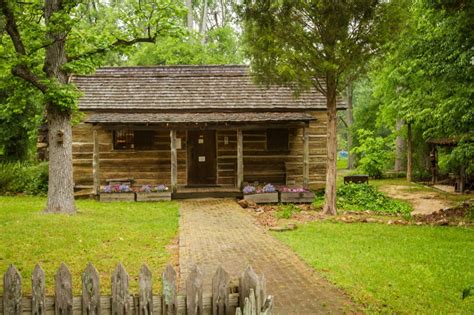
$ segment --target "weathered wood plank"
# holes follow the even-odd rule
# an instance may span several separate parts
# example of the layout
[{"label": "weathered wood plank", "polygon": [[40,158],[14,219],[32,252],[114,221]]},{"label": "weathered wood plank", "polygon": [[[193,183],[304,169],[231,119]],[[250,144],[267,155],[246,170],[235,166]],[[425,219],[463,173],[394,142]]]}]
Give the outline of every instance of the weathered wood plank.
[{"label": "weathered wood plank", "polygon": [[171,142],[170,146],[171,152],[171,185],[172,191],[176,191],[177,181],[178,183],[177,174],[177,160],[176,133],[176,129],[175,131],[174,129],[170,131],[170,136]]},{"label": "weathered wood plank", "polygon": [[82,315],[100,315],[101,310],[100,295],[100,286],[99,275],[97,271],[93,265],[89,263],[86,268],[82,275]]},{"label": "weathered wood plank", "polygon": [[195,265],[192,269],[186,281],[186,303],[187,315],[203,315],[203,283],[202,274],[198,267]]},{"label": "weathered wood plank", "polygon": [[235,310],[230,306],[229,301],[229,291],[230,277],[228,273],[220,266],[219,266],[212,280],[212,299],[213,315],[231,315],[235,313]]},{"label": "weathered wood plank", "polygon": [[131,307],[129,291],[129,277],[122,264],[119,263],[112,275],[112,303],[111,307],[113,315],[126,315],[131,314]]},{"label": "weathered wood plank", "polygon": [[304,127],[303,130],[303,185],[306,189],[309,185],[309,133],[308,128]]},{"label": "weathered wood plank", "polygon": [[153,303],[152,280],[152,273],[146,265],[143,265],[140,270],[139,277],[139,315],[153,315]]},{"label": "weathered wood plank", "polygon": [[3,277],[3,286],[4,290],[3,297],[3,310],[4,314],[21,315],[22,313],[22,293],[21,276],[20,274],[14,265],[10,265]]},{"label": "weathered wood plank", "polygon": [[32,274],[32,279],[31,277],[32,285],[32,294],[31,307],[33,315],[41,315],[45,314],[45,304],[46,306],[45,297],[45,274],[43,270],[39,264],[36,265]]},{"label": "weathered wood plank", "polygon": [[241,129],[237,129],[237,186],[239,189],[243,187],[242,186],[244,179],[244,174],[243,153],[243,136],[242,131]]},{"label": "weathered wood plank", "polygon": [[176,272],[172,266],[168,264],[162,276],[162,284],[163,294],[162,301],[163,299],[162,314],[165,315],[172,315],[176,314],[177,308],[177,294],[176,279],[177,275]]},{"label": "weathered wood plank", "polygon": [[240,306],[244,308],[244,297],[249,297],[252,289],[255,295],[256,292],[256,301],[257,309],[261,309],[262,302],[260,294],[261,292],[261,288],[259,279],[257,275],[251,266],[248,266],[242,275],[239,281],[239,292],[241,297]]},{"label": "weathered wood plank", "polygon": [[92,163],[93,173],[93,177],[94,193],[96,196],[99,192],[100,188],[100,152],[98,136],[97,135],[98,131],[95,129],[92,131],[93,135],[93,159]]},{"label": "weathered wood plank", "polygon": [[72,281],[71,274],[67,266],[63,262],[57,272],[55,276],[55,315],[73,315],[73,304],[72,285]]}]

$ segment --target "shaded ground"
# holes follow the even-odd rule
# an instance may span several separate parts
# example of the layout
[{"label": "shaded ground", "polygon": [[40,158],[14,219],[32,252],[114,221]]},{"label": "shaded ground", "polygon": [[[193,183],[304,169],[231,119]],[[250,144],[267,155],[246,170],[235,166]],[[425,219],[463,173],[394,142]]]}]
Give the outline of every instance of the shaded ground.
[{"label": "shaded ground", "polygon": [[211,279],[216,269],[220,265],[231,274],[232,278],[237,279],[249,263],[258,274],[264,274],[267,281],[267,292],[274,296],[276,314],[308,314],[331,313],[349,313],[357,311],[356,307],[345,294],[323,278],[297,256],[292,250],[275,239],[263,229],[255,224],[255,220],[233,200],[216,199],[206,200],[189,200],[181,202],[180,213],[180,247],[179,254],[181,274],[180,279],[181,288],[191,268],[196,263],[204,274],[204,281],[205,291],[210,292]]},{"label": "shaded ground", "polygon": [[399,185],[384,185],[379,187],[380,191],[386,194],[390,197],[396,199],[405,200],[411,203],[414,209],[412,213],[413,215],[417,214],[421,214],[428,215],[440,210],[451,206],[453,203],[445,199],[440,199],[438,193],[424,190],[416,190],[409,186]]}]

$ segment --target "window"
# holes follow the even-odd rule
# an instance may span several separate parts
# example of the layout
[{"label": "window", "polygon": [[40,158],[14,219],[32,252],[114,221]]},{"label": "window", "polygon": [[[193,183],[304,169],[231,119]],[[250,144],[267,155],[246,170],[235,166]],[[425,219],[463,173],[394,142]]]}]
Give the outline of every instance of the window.
[{"label": "window", "polygon": [[130,130],[115,130],[113,133],[113,139],[114,149],[119,150],[128,150],[132,149],[141,150],[149,150],[153,148],[154,138],[154,131]]},{"label": "window", "polygon": [[290,148],[288,148],[288,144],[289,134],[288,129],[267,129],[267,150],[272,151],[286,151]]}]

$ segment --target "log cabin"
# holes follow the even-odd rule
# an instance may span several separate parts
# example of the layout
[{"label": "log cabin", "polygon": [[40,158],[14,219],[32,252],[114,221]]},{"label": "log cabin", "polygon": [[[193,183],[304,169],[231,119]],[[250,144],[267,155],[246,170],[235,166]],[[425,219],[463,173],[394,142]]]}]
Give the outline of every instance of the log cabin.
[{"label": "log cabin", "polygon": [[[96,195],[102,186],[112,179],[133,179],[135,186],[164,184],[173,188],[173,198],[195,197],[200,192],[214,192],[213,196],[227,196],[239,194],[244,183],[271,183],[275,185],[304,186],[313,189],[323,188],[325,184],[326,150],[326,101],[324,96],[314,90],[301,93],[297,98],[289,88],[277,86],[262,87],[253,83],[247,66],[226,65],[220,66],[109,67],[99,69],[92,75],[74,77],[73,81],[83,94],[79,101],[79,110],[83,113],[82,121],[73,127],[73,154],[74,180],[77,188],[90,189]],[[338,107],[343,109],[344,103],[338,99]]]}]

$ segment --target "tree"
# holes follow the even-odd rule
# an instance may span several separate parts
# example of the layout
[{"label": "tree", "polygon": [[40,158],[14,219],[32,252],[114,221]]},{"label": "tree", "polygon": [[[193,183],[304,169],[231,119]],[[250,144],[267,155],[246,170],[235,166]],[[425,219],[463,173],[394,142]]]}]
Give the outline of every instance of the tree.
[{"label": "tree", "polygon": [[298,91],[312,87],[326,96],[327,112],[327,169],[324,214],[336,214],[336,110],[337,92],[343,90],[348,75],[356,73],[358,68],[366,62],[368,58],[378,52],[379,45],[392,25],[391,21],[392,15],[388,14],[392,3],[375,0],[357,0],[337,1],[325,0],[305,1],[301,0],[261,1],[245,0],[239,11],[243,21],[245,49],[251,62],[253,72],[258,82],[267,84],[274,83],[287,85]]},{"label": "tree", "polygon": [[180,4],[170,0],[140,1],[124,1],[108,3],[92,1],[88,2],[78,2],[71,0],[52,0],[20,2],[8,0],[0,0],[0,20],[3,31],[7,33],[10,41],[5,44],[7,53],[5,57],[13,75],[24,80],[40,91],[43,95],[49,134],[49,182],[47,206],[45,211],[56,213],[75,213],[72,168],[72,137],[71,118],[74,111],[80,94],[69,81],[74,73],[90,72],[100,65],[103,56],[113,51],[126,53],[126,48],[140,42],[155,42],[159,36],[179,31],[185,11]]}]

